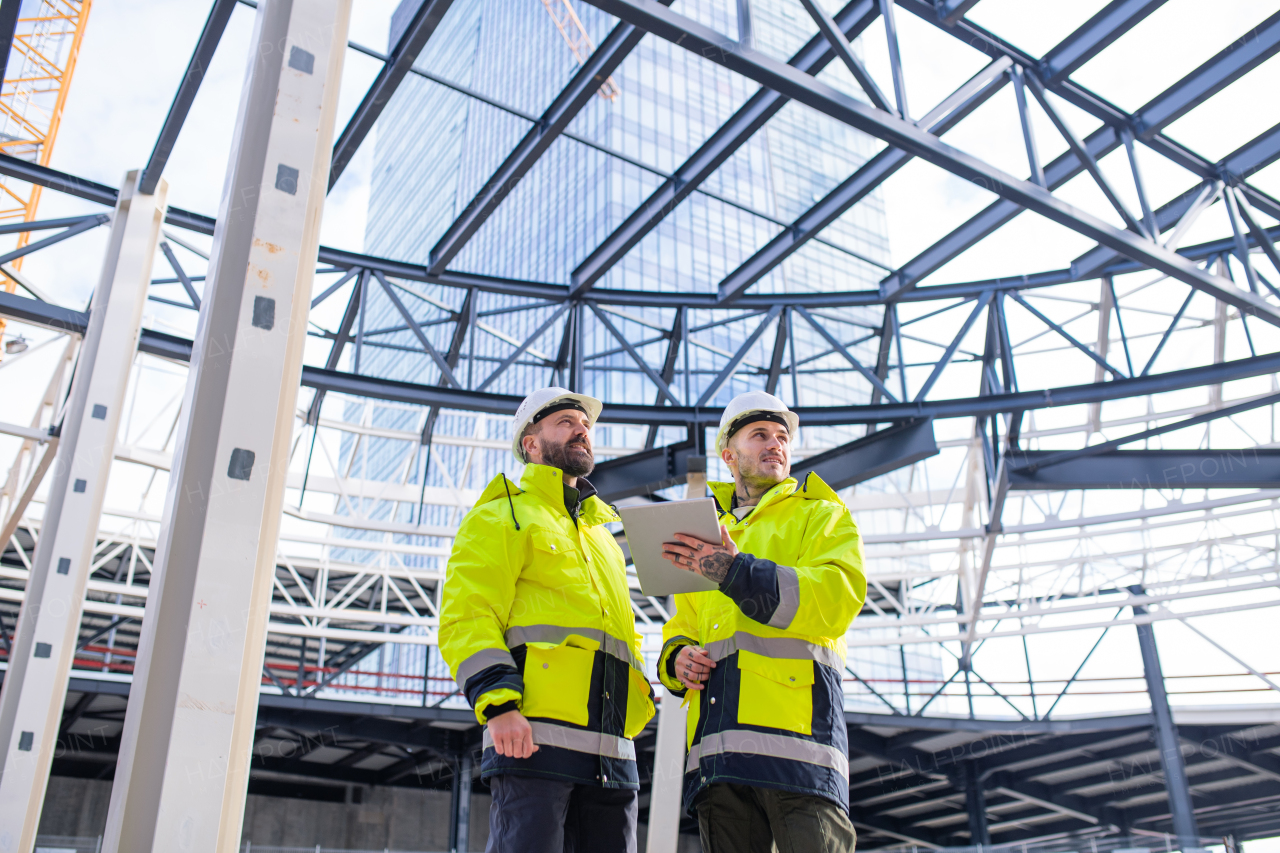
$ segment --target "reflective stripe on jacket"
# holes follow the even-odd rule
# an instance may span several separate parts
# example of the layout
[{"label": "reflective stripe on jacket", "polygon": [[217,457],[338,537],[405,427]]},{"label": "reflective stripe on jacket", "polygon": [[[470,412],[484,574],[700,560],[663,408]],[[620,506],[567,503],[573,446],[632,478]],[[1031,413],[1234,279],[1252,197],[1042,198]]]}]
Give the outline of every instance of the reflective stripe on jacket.
[{"label": "reflective stripe on jacket", "polygon": [[491,482],[460,526],[448,564],[440,611],[439,648],[481,723],[493,714],[518,708],[531,721],[538,750],[528,760],[497,756],[486,731],[481,775],[506,772],[618,787],[639,787],[633,740],[653,715],[653,693],[643,668],[640,635],[636,632],[621,549],[604,524],[618,520],[611,507],[593,495],[582,502],[576,520],[566,508],[561,470],[531,463],[525,470],[518,487],[501,474]]},{"label": "reflective stripe on jacket", "polygon": [[691,810],[696,795],[707,785],[723,781],[820,795],[848,808],[848,764],[842,676],[846,654],[845,636],[866,595],[862,545],[856,524],[833,490],[811,472],[802,485],[790,478],[771,489],[741,522],[730,511],[733,483],[708,484],[722,509],[721,519],[740,551],[719,591],[676,595],[676,612],[664,628],[664,645],[657,670],[663,683],[679,696],[686,692],[668,669],[682,645],[701,645],[718,662],[703,690],[685,697],[688,708],[685,808]]}]

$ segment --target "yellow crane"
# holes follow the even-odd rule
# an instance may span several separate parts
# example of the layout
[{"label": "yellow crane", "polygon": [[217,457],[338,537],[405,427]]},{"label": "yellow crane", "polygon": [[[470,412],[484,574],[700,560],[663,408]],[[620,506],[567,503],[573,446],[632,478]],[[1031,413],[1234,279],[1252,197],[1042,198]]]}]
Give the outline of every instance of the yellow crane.
[{"label": "yellow crane", "polygon": [[[595,49],[595,45],[577,15],[570,0],[541,0],[568,46],[580,65],[584,65],[587,59]],[[611,101],[615,100],[620,93],[620,89],[612,77],[608,77],[597,93],[602,97]]]},{"label": "yellow crane", "polygon": [[[48,167],[93,0],[27,0],[19,15],[0,93],[0,152]],[[0,175],[0,222],[35,220],[42,187]],[[0,287],[11,293],[17,288],[11,276],[0,274]],[[18,236],[18,248],[30,242],[30,231]],[[14,270],[20,269],[20,258],[11,263]],[[4,328],[4,321],[0,318],[0,333]],[[21,0],[4,0],[5,4]]]}]

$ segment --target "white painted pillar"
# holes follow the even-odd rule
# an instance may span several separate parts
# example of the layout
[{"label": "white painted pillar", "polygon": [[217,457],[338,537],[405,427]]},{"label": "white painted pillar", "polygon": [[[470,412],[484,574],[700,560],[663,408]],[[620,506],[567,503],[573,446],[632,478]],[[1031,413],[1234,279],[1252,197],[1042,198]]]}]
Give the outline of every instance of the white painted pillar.
[{"label": "white painted pillar", "polygon": [[330,157],[351,0],[260,0],[178,432],[178,439],[104,838],[105,853],[196,851],[231,853],[239,848],[288,458]]},{"label": "white painted pillar", "polygon": [[659,711],[654,766],[649,806],[649,818],[646,842],[646,853],[673,853],[677,850],[682,806],[684,766],[686,758],[686,714],[679,697],[673,696],[663,685]]},{"label": "white painted pillar", "polygon": [[[686,735],[687,717],[680,698],[675,696],[664,686],[659,686],[661,699],[659,703],[653,774],[651,782],[648,823],[645,849],[647,853],[676,853],[679,842],[679,828],[682,812],[684,767],[686,760]],[[701,498],[705,494],[707,478],[705,457],[693,457],[689,466],[685,499]],[[667,612],[674,616],[676,607],[674,595],[667,598]]]},{"label": "white painted pillar", "polygon": [[67,402],[40,534],[20,613],[12,656],[0,696],[0,851],[32,851],[60,725],[70,670],[72,666],[93,550],[158,240],[166,206],[167,184],[161,181],[154,196],[136,193],[139,170],[127,174],[117,202],[109,244]]}]

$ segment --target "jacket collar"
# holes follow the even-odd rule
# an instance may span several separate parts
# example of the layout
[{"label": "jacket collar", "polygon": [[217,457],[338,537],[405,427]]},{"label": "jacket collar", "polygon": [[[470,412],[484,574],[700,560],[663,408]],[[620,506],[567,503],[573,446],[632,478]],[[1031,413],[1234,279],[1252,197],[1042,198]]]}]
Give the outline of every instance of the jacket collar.
[{"label": "jacket collar", "polygon": [[[519,492],[526,492],[537,496],[567,518],[571,517],[565,505],[563,470],[554,467],[530,463],[526,467],[520,481]],[[593,494],[581,502],[579,520],[593,526],[619,520],[610,506]]]},{"label": "jacket collar", "polygon": [[[843,505],[836,492],[815,473],[810,471],[802,482],[790,477],[771,488],[761,499],[755,510],[791,498],[831,501]],[[709,482],[708,486],[723,512],[730,513],[735,487],[735,482]],[[748,518],[756,514],[754,511]]]},{"label": "jacket collar", "polygon": [[544,465],[531,463],[526,466],[520,480],[520,490],[537,496],[553,506],[557,506],[568,514],[564,508],[563,473],[560,469]]}]

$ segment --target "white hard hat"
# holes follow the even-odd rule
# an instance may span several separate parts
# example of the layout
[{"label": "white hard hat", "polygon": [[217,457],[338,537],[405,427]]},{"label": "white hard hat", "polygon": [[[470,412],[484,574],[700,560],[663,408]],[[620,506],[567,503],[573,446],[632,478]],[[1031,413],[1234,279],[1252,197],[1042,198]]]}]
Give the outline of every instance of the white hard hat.
[{"label": "white hard hat", "polygon": [[527,462],[521,447],[521,438],[526,428],[532,423],[539,419],[539,415],[551,414],[546,410],[559,407],[570,408],[580,408],[588,417],[588,427],[593,427],[603,407],[599,400],[587,395],[574,393],[562,387],[548,387],[533,392],[523,400],[516,412],[512,451],[517,460],[523,463]]},{"label": "white hard hat", "polygon": [[[723,452],[732,434],[754,420],[776,420],[780,418],[794,439],[799,427],[799,418],[777,397],[762,391],[754,391],[741,394],[733,398],[726,407],[722,416],[716,438],[716,452]],[[759,414],[764,417],[754,418],[750,416]]]}]

